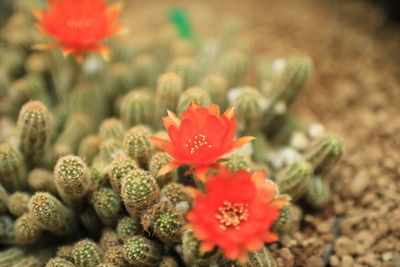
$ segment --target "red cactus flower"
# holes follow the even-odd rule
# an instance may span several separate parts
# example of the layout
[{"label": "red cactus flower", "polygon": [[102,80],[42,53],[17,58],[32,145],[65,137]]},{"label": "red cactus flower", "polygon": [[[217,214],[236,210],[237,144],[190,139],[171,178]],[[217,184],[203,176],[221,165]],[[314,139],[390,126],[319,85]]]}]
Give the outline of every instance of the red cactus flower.
[{"label": "red cactus flower", "polygon": [[159,175],[162,175],[181,165],[191,165],[195,167],[190,172],[195,172],[197,179],[204,180],[209,167],[213,167],[223,155],[251,141],[254,137],[244,137],[234,140],[236,125],[233,108],[227,109],[224,114],[220,115],[220,110],[218,105],[212,104],[202,108],[197,104],[192,102],[187,110],[183,112],[180,119],[172,112],[168,111],[168,116],[163,118],[163,123],[168,132],[171,142],[155,137],[151,137],[151,141],[157,146],[169,153],[174,159],[168,165],[161,169]]},{"label": "red cactus flower", "polygon": [[192,187],[190,191],[194,196],[194,205],[192,210],[187,213],[187,218],[197,238],[202,241],[200,247],[201,252],[204,253],[211,251],[216,246],[220,247],[225,255],[230,259],[234,259],[244,263],[247,259],[247,252],[259,250],[265,243],[277,241],[278,235],[269,230],[273,223],[280,216],[280,209],[288,204],[288,198],[275,198],[277,192],[277,188],[276,184],[269,180],[265,180],[265,171],[260,171],[252,174],[244,170],[240,170],[232,174],[228,168],[224,166],[220,166],[216,175],[209,178],[206,183],[206,193],[201,193]]},{"label": "red cactus flower", "polygon": [[33,9],[33,13],[38,21],[37,26],[46,34],[56,39],[56,43],[37,45],[36,48],[41,49],[49,49],[57,47],[62,47],[64,56],[73,53],[79,58],[82,58],[86,51],[91,51],[100,52],[105,58],[108,54],[108,48],[98,42],[102,40],[118,33],[122,28],[120,24],[113,24],[120,12],[122,5],[118,3],[108,7],[103,0],[48,0],[48,11]]}]

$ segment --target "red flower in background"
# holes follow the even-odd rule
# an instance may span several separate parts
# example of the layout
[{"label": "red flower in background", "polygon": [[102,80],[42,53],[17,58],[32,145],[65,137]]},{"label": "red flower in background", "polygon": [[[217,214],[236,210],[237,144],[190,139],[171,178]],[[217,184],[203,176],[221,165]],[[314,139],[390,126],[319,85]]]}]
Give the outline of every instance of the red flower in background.
[{"label": "red flower in background", "polygon": [[240,170],[232,174],[228,168],[221,165],[218,169],[218,174],[209,178],[206,183],[206,193],[204,194],[191,187],[191,191],[194,195],[194,205],[192,210],[187,214],[187,218],[197,238],[202,241],[200,248],[202,254],[211,251],[216,246],[220,247],[226,256],[231,259],[237,259],[242,262],[247,261],[247,251],[255,251],[261,248],[265,243],[278,241],[278,234],[268,231],[274,222],[280,215],[280,209],[288,204],[287,198],[274,198],[277,192],[277,188],[276,184],[269,180],[265,180],[265,171],[260,171],[252,174],[244,170]]},{"label": "red flower in background", "polygon": [[38,49],[48,49],[58,47],[62,47],[64,56],[73,53],[79,58],[82,58],[86,51],[100,52],[105,58],[108,54],[108,48],[98,42],[121,31],[121,25],[117,24],[113,25],[121,9],[121,4],[117,4],[107,7],[104,0],[48,0],[48,11],[34,10],[33,12],[38,21],[37,25],[43,32],[57,40],[57,42],[49,44],[37,45]]},{"label": "red flower in background", "polygon": [[181,165],[191,165],[195,167],[190,172],[194,171],[198,179],[204,180],[209,168],[214,166],[223,155],[251,141],[254,137],[244,137],[234,140],[236,125],[233,108],[227,109],[224,114],[220,115],[220,110],[218,105],[212,104],[202,108],[197,104],[192,102],[188,110],[183,112],[180,119],[172,112],[168,111],[168,116],[163,118],[163,123],[168,132],[171,142],[155,137],[151,137],[151,141],[157,146],[169,153],[174,159],[168,165],[161,169],[159,175],[162,175]]}]

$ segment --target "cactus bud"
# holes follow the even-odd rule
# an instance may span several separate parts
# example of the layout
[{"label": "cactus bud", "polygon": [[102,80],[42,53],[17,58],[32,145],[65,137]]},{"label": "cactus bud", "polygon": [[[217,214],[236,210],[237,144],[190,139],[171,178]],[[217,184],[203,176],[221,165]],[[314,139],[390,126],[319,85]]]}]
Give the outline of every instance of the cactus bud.
[{"label": "cactus bud", "polygon": [[117,139],[122,140],[123,137],[125,132],[125,128],[121,120],[118,119],[113,117],[105,120],[101,123],[99,130],[99,137],[103,139],[113,138]]},{"label": "cactus bud", "polygon": [[195,83],[196,77],[196,72],[193,60],[190,58],[180,57],[182,58],[177,58],[172,61],[170,66],[168,70],[171,72],[175,73],[181,77],[183,85],[183,90],[184,90],[191,86]]},{"label": "cactus bud", "polygon": [[107,225],[113,225],[116,221],[121,210],[121,200],[119,195],[110,188],[101,187],[103,188],[98,189],[91,194],[90,202],[96,212],[103,223]]},{"label": "cactus bud", "polygon": [[264,111],[267,106],[267,103],[260,92],[255,88],[247,86],[248,87],[242,87],[236,91],[236,96],[231,101],[230,105],[235,107],[236,117],[237,118],[238,130],[246,133],[253,132],[260,129],[262,125],[263,116]]},{"label": "cactus bud", "polygon": [[75,265],[71,262],[59,257],[56,257],[51,259],[46,263],[45,267],[75,267]]},{"label": "cactus bud", "polygon": [[26,170],[25,166],[24,161],[20,152],[9,144],[5,143],[6,144],[0,144],[0,181],[7,191],[12,192],[20,189],[24,189],[26,185]]},{"label": "cactus bud", "polygon": [[111,163],[109,167],[108,174],[110,182],[111,185],[115,192],[120,193],[121,185],[121,179],[131,171],[138,168],[138,166],[136,162],[129,157],[125,156],[121,156],[114,159]]},{"label": "cactus bud", "polygon": [[41,237],[43,232],[39,225],[36,224],[29,213],[25,213],[15,221],[14,228],[15,237],[18,244],[25,245],[32,244],[38,241]]},{"label": "cactus bud", "polygon": [[304,158],[309,162],[310,162],[313,168],[315,173],[322,174],[336,163],[340,158],[343,152],[343,141],[339,138],[335,136],[324,136],[317,139],[306,149]]},{"label": "cactus bud", "polygon": [[20,216],[28,210],[28,204],[31,197],[29,194],[17,191],[9,196],[8,203],[8,209],[11,214],[16,217]]},{"label": "cactus bud", "polygon": [[83,139],[80,143],[78,151],[78,156],[85,160],[89,165],[90,165],[95,157],[99,152],[100,148],[100,145],[102,141],[101,138],[96,135],[89,135]]},{"label": "cactus bud", "polygon": [[144,86],[150,88],[154,88],[154,86],[157,74],[157,65],[155,60],[152,55],[148,54],[143,54],[138,56],[134,59],[133,66],[135,80],[135,84],[140,86]]},{"label": "cactus bud", "polygon": [[138,234],[139,234],[140,226],[139,219],[136,217],[128,217],[128,216],[120,219],[118,222],[116,230],[119,238],[122,240],[125,240]]},{"label": "cactus bud", "polygon": [[29,212],[32,217],[33,221],[39,225],[42,229],[51,231],[61,235],[66,235],[74,231],[75,227],[75,223],[72,212],[69,208],[65,207],[60,201],[50,194],[45,192],[36,192],[32,197],[28,205]]},{"label": "cactus bud", "polygon": [[164,175],[160,176],[158,176],[158,174],[159,170],[170,162],[172,158],[168,153],[162,152],[156,152],[152,157],[149,163],[149,170],[156,179],[158,184],[160,188],[176,179],[177,173],[176,169]]},{"label": "cactus bud", "polygon": [[149,173],[140,169],[135,169],[128,174],[122,178],[121,187],[121,195],[126,207],[129,214],[133,216],[138,213],[141,213],[149,208],[158,202],[160,195],[160,191],[156,181]]},{"label": "cactus bud", "polygon": [[243,153],[237,152],[233,152],[226,157],[228,161],[224,163],[231,171],[233,173],[234,173],[241,169],[249,170],[250,168],[251,162],[250,158]]},{"label": "cactus bud", "polygon": [[107,161],[111,161],[116,158],[124,155],[123,147],[122,145],[122,141],[112,138],[110,138],[105,140],[101,143],[100,148],[99,155]]},{"label": "cactus bud", "polygon": [[205,106],[211,104],[211,100],[209,95],[208,92],[203,89],[199,87],[191,87],[185,91],[181,94],[178,102],[177,110],[178,114],[181,114],[184,110],[188,109],[189,105],[191,102],[195,102],[199,104],[201,106]]},{"label": "cactus bud", "polygon": [[122,98],[119,109],[121,118],[126,127],[130,127],[130,126],[143,123],[144,124],[150,124],[152,120],[153,116],[153,98],[149,90],[145,88],[139,88],[130,91]]},{"label": "cactus bud", "polygon": [[105,228],[102,230],[102,234],[99,241],[99,245],[102,251],[104,252],[109,248],[114,246],[118,246],[120,244],[118,238],[117,232],[109,228]]},{"label": "cactus bud", "polygon": [[63,130],[57,139],[54,145],[54,151],[57,158],[73,153],[78,149],[78,146],[82,138],[86,136],[90,131],[93,126],[92,126],[91,122],[87,116],[80,114],[71,114],[66,122]]},{"label": "cactus bud", "polygon": [[248,64],[249,64],[247,55],[243,52],[239,50],[233,49],[225,52],[222,56],[219,66],[219,70],[221,75],[225,78],[228,83],[228,88],[236,87],[244,82],[247,72]]},{"label": "cactus bud", "polygon": [[89,169],[80,157],[71,155],[63,157],[59,159],[55,167],[54,172],[54,177],[58,193],[64,202],[70,205],[80,203],[87,193],[91,186],[91,182]]},{"label": "cactus bud", "polygon": [[141,165],[146,165],[151,156],[153,149],[152,145],[149,139],[149,134],[146,132],[137,128],[138,127],[133,127],[125,133],[123,141],[123,145],[125,153],[129,156],[137,161]]},{"label": "cactus bud", "polygon": [[294,201],[298,200],[301,197],[308,191],[312,170],[311,166],[307,162],[299,161],[301,162],[296,162],[280,170],[277,176],[276,181],[279,187],[280,193],[290,195]]},{"label": "cactus bud", "polygon": [[8,201],[9,196],[7,192],[1,184],[0,182],[0,214],[4,213],[7,209]]},{"label": "cactus bud", "polygon": [[178,104],[179,97],[183,89],[183,85],[182,80],[177,74],[173,73],[166,73],[162,75],[158,78],[157,86],[155,96],[155,100],[157,104],[155,107],[155,118],[157,118],[155,123],[158,129],[161,127],[162,122],[159,118],[165,116],[168,110],[175,112]]},{"label": "cactus bud", "polygon": [[162,253],[161,249],[158,244],[142,236],[135,236],[126,240],[124,246],[123,246],[125,258],[129,264],[136,266],[144,266],[149,267],[154,266],[158,266],[161,261],[162,257]]},{"label": "cactus bud", "polygon": [[80,267],[95,267],[99,265],[102,261],[102,253],[100,249],[96,243],[89,239],[84,239],[74,244],[72,252],[72,255],[75,266]]},{"label": "cactus bud", "polygon": [[176,243],[181,241],[182,228],[185,224],[183,217],[178,213],[173,208],[168,202],[161,202],[146,211],[141,218],[141,223],[145,231],[150,231],[151,232],[162,241],[166,243]]},{"label": "cactus bud", "polygon": [[218,104],[221,107],[225,107],[227,89],[227,83],[225,79],[222,76],[214,74],[209,74],[211,75],[206,76],[203,81],[202,84],[202,88],[203,88],[207,91],[210,96],[212,103]]},{"label": "cactus bud", "polygon": [[218,248],[215,248],[211,251],[204,254],[200,252],[200,242],[194,235],[192,229],[187,229],[184,233],[182,239],[182,246],[183,258],[186,264],[190,266],[197,265],[195,264],[202,265],[207,265],[212,262],[218,257],[220,253]]},{"label": "cactus bud", "polygon": [[330,201],[331,197],[331,193],[330,188],[328,182],[321,177],[319,176],[313,176],[311,179],[310,186],[307,192],[306,197],[307,202],[312,205],[318,208],[320,208],[324,206]]},{"label": "cactus bud", "polygon": [[41,102],[37,101],[31,101],[22,106],[20,111],[18,121],[18,126],[19,130],[21,151],[25,156],[25,158],[33,163],[36,163],[40,161],[45,151],[48,147],[51,140],[52,134],[52,125],[51,116],[48,110]]},{"label": "cactus bud", "polygon": [[66,245],[62,246],[59,246],[57,249],[56,255],[59,259],[60,258],[64,259],[70,262],[73,262],[72,253],[73,246],[71,245]]}]

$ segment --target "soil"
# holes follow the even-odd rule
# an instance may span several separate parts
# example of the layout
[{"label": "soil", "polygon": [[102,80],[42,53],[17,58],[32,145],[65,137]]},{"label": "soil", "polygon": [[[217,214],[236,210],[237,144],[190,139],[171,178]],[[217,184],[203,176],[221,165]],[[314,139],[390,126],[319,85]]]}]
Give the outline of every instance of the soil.
[{"label": "soil", "polygon": [[[300,117],[320,122],[330,131],[345,139],[345,152],[343,159],[328,177],[333,193],[332,204],[320,211],[306,210],[300,231],[282,240],[284,247],[274,245],[271,249],[280,266],[339,266],[352,267],[371,266],[378,267],[400,266],[400,165],[398,161],[400,155],[400,122],[398,118],[400,114],[400,67],[400,28],[387,23],[382,11],[365,1],[345,0],[331,1],[309,0],[265,1],[249,0],[243,1],[177,1],[187,7],[192,16],[193,21],[199,31],[215,30],[215,23],[223,15],[234,15],[244,20],[244,33],[253,40],[252,45],[257,52],[274,56],[308,55],[314,60],[314,74],[296,104],[295,109]],[[168,1],[152,1],[148,3],[132,1],[127,8],[126,22],[133,26],[132,32],[141,31],[158,24],[164,20]]]}]

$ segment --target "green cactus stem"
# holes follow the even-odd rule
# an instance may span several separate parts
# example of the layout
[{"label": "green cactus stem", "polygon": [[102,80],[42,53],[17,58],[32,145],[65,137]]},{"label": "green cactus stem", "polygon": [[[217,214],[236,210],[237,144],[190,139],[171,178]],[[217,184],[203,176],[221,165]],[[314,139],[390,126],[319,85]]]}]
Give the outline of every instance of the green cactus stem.
[{"label": "green cactus stem", "polygon": [[324,207],[331,199],[331,193],[328,181],[319,176],[313,176],[311,179],[310,186],[306,194],[306,198],[307,202],[315,207],[320,208]]},{"label": "green cactus stem", "polygon": [[59,257],[56,257],[51,259],[46,263],[45,267],[75,267],[75,265],[71,262]]},{"label": "green cactus stem", "polygon": [[102,140],[99,136],[95,135],[89,135],[82,139],[80,143],[78,151],[78,156],[85,160],[89,165],[90,165],[97,154],[99,153],[100,147]]},{"label": "green cactus stem", "polygon": [[102,187],[93,192],[90,198],[90,202],[99,217],[103,223],[103,224],[111,226],[115,224],[121,211],[121,199],[119,195],[113,190],[110,188]]},{"label": "green cactus stem", "polygon": [[149,138],[149,134],[141,129],[139,125],[128,130],[125,134],[123,141],[123,146],[125,153],[133,159],[137,161],[141,166],[146,166],[153,152],[153,147],[151,143]]},{"label": "green cactus stem", "polygon": [[153,118],[154,112],[154,104],[150,89],[146,88],[135,88],[127,93],[122,99],[119,108],[121,119],[126,127],[128,128],[134,125],[143,123],[144,124],[151,124]]},{"label": "green cactus stem", "polygon": [[156,179],[158,184],[161,188],[165,185],[177,179],[177,172],[178,171],[174,170],[164,175],[158,177],[158,173],[160,169],[168,164],[172,159],[172,157],[168,154],[164,152],[156,152],[152,157],[150,160],[149,165],[149,170]]},{"label": "green cactus stem", "polygon": [[189,106],[191,102],[195,102],[199,104],[201,106],[206,106],[210,104],[211,104],[211,100],[210,96],[206,90],[202,88],[198,87],[190,87],[180,95],[178,103],[177,110],[178,114],[180,114],[189,107]]},{"label": "green cactus stem", "polygon": [[299,161],[301,162],[296,162],[280,170],[276,178],[276,183],[277,181],[279,187],[280,193],[290,195],[294,201],[298,200],[301,197],[306,193],[309,188],[312,171],[311,165],[303,161]]},{"label": "green cactus stem", "polygon": [[138,217],[124,216],[126,217],[121,218],[118,222],[116,229],[118,237],[122,240],[125,240],[129,238],[139,234],[141,228],[140,224],[139,219]]},{"label": "green cactus stem", "polygon": [[224,109],[226,105],[226,96],[228,87],[227,81],[220,75],[214,74],[210,74],[203,79],[202,84],[202,88],[203,88],[207,91],[210,96],[212,103],[218,104],[222,109]]},{"label": "green cactus stem", "polygon": [[27,245],[35,243],[40,240],[43,231],[40,226],[35,223],[32,217],[29,213],[25,213],[16,220],[14,226],[14,232],[17,244],[23,245]]},{"label": "green cactus stem", "polygon": [[89,239],[83,239],[74,244],[72,252],[72,256],[75,266],[80,267],[95,267],[99,265],[102,261],[102,257],[103,257],[102,253],[99,247],[96,243]]},{"label": "green cactus stem", "polygon": [[113,118],[104,119],[100,126],[99,131],[99,137],[103,139],[114,138],[120,140],[123,138],[125,131],[126,130],[122,121],[118,119],[113,117]]},{"label": "green cactus stem", "polygon": [[30,194],[22,192],[17,191],[10,195],[8,199],[8,209],[11,214],[16,217],[18,217],[28,211],[28,204],[30,200],[31,196]]},{"label": "green cactus stem", "polygon": [[197,265],[207,265],[214,261],[219,257],[220,253],[219,249],[217,248],[209,252],[202,254],[200,251],[200,242],[194,235],[192,229],[187,229],[184,233],[182,239],[182,248],[183,258],[186,264],[190,266]]},{"label": "green cactus stem", "polygon": [[162,257],[162,253],[161,249],[158,244],[142,236],[135,236],[126,240],[123,247],[124,251],[124,255],[129,264],[131,264],[134,266],[154,267],[158,266],[161,261]]},{"label": "green cactus stem", "polygon": [[24,160],[19,150],[18,150],[8,143],[3,143],[5,144],[0,144],[0,182],[8,192],[13,192],[16,190],[20,190],[26,188],[26,169],[25,165]]},{"label": "green cactus stem", "polygon": [[129,157],[125,156],[121,156],[114,159],[110,164],[108,171],[109,180],[112,187],[115,192],[120,193],[121,187],[121,179],[131,171],[138,168],[137,164],[134,160]]}]

